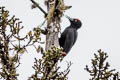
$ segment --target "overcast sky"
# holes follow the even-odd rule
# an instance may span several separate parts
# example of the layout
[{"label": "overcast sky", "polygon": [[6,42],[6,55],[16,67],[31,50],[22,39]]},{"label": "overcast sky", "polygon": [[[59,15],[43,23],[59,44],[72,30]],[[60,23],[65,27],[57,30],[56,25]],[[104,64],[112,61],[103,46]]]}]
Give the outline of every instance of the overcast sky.
[{"label": "overcast sky", "polygon": [[[61,63],[66,66],[66,62],[64,61],[69,61],[73,62],[73,65],[71,67],[71,71],[69,75],[68,74],[69,79],[67,80],[78,80],[82,79],[83,80],[87,80],[90,78],[89,73],[84,70],[86,64],[90,65],[91,59],[92,57],[93,59],[93,54],[97,52],[98,49],[102,49],[103,51],[107,52],[109,56],[108,60],[111,65],[111,68],[116,68],[118,72],[119,70],[120,72],[120,63],[117,61],[120,60],[120,36],[120,0],[65,0],[65,3],[68,5],[72,5],[72,7],[71,9],[66,11],[65,14],[66,14],[74,18],[79,18],[82,22],[83,24],[80,30],[78,30],[78,38],[76,43],[72,49],[66,57],[65,57],[63,62]],[[10,12],[10,15],[16,15],[16,17],[20,18],[21,21],[23,21],[23,25],[25,26],[24,33],[26,33],[30,30],[39,25],[44,21],[43,13],[41,12],[37,9],[31,10],[31,2],[28,0],[0,0],[0,6],[5,6],[7,10],[11,11]],[[21,56],[21,63],[22,63],[17,71],[20,73],[19,80],[27,80],[27,77],[31,75],[34,72],[31,66],[33,65],[34,57],[39,57],[39,56],[33,53],[31,49],[30,51],[32,52],[28,53],[27,53]],[[68,26],[69,26],[69,22],[64,16],[61,23],[62,31]],[[46,10],[46,8],[43,3],[44,3],[44,0],[37,0],[41,6],[42,7]]]}]

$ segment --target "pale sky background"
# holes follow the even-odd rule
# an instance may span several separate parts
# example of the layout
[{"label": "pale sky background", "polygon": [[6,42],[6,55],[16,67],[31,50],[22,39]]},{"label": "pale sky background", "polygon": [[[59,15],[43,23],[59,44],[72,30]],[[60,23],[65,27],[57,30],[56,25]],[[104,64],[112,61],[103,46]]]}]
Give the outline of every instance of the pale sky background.
[{"label": "pale sky background", "polygon": [[[89,73],[84,70],[86,64],[90,65],[91,59],[91,58],[95,57],[92,55],[97,52],[98,49],[102,49],[103,51],[107,52],[109,56],[108,60],[111,65],[111,68],[114,68],[118,70],[116,71],[120,71],[120,61],[119,63],[120,57],[119,59],[120,55],[120,0],[65,0],[65,3],[73,6],[71,9],[66,11],[65,14],[75,18],[79,18],[82,22],[83,24],[81,29],[79,30],[78,31],[78,38],[76,43],[72,49],[66,57],[65,57],[63,62],[62,63],[62,68],[63,70],[65,66],[63,65],[66,65],[66,61],[70,61],[74,63],[73,64],[70,69],[71,69],[71,71],[68,76],[70,78],[67,80],[78,80],[82,79],[83,80],[87,80],[90,78]],[[30,0],[0,0],[0,6],[5,6],[7,10],[11,11],[10,12],[10,15],[16,15],[16,17],[20,18],[21,21],[23,21],[23,25],[25,26],[23,33],[23,34],[28,32],[30,30],[39,25],[44,21],[43,15],[42,11],[41,13],[38,9],[31,10],[31,4]],[[29,53],[23,54],[21,57],[21,64],[18,69],[18,73],[20,73],[19,80],[27,80],[27,77],[31,76],[31,75],[34,71],[32,68],[33,62],[35,57],[39,58],[39,55],[37,55],[33,52],[32,48],[30,51],[29,49]],[[63,16],[61,25],[62,27],[62,32],[68,25],[69,27],[69,21],[64,17]],[[43,3],[44,3],[44,0],[35,0],[38,1],[42,8],[43,7],[45,10],[46,8]]]}]

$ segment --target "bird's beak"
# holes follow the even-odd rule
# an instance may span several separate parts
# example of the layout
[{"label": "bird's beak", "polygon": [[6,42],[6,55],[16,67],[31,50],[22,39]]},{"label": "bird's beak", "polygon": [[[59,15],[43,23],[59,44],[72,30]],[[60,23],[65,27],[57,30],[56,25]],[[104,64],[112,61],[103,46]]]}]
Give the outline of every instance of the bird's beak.
[{"label": "bird's beak", "polygon": [[71,21],[73,21],[73,19],[66,15],[64,16],[69,19]]}]

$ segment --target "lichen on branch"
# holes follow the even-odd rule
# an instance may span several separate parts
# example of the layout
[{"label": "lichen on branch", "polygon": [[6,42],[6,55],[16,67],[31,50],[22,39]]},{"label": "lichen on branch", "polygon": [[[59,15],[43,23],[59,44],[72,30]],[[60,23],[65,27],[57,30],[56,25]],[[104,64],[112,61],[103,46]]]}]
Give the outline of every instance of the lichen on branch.
[{"label": "lichen on branch", "polygon": [[119,80],[120,78],[119,79],[120,75],[119,72],[115,72],[115,69],[113,69],[109,70],[110,65],[107,61],[106,63],[106,60],[108,57],[107,53],[103,52],[100,48],[100,50],[98,50],[98,55],[96,54],[94,54],[94,59],[91,59],[91,65],[92,63],[91,70],[88,66],[87,64],[85,70],[90,73],[91,79],[89,80]]},{"label": "lichen on branch", "polygon": [[[40,28],[35,28],[31,31],[29,31],[26,35],[22,37],[20,34],[21,30],[25,27],[21,26],[21,22],[22,23],[19,19],[20,18],[15,18],[15,15],[11,17],[9,15],[9,11],[4,9],[4,7],[0,7],[0,66],[1,64],[0,69],[0,75],[1,79],[10,80],[17,80],[17,76],[19,76],[19,75],[16,71],[17,67],[19,67],[20,63],[20,57],[24,52],[28,52],[27,49],[28,46],[32,46],[36,48],[37,52],[39,52],[43,51],[43,50],[40,45],[41,44],[44,42],[41,42],[41,38],[40,36],[42,33]],[[36,47],[35,43],[39,43],[39,46]]]},{"label": "lichen on branch", "polygon": [[69,61],[68,66],[66,70],[62,72],[59,71],[60,68],[61,67],[56,65],[60,62],[61,62],[64,57],[62,54],[62,48],[59,49],[54,46],[51,48],[51,49],[43,53],[42,59],[37,60],[35,57],[35,60],[33,68],[35,71],[35,72],[30,78],[29,76],[29,80],[67,80],[67,75],[70,71],[70,67],[72,63],[70,62]]}]

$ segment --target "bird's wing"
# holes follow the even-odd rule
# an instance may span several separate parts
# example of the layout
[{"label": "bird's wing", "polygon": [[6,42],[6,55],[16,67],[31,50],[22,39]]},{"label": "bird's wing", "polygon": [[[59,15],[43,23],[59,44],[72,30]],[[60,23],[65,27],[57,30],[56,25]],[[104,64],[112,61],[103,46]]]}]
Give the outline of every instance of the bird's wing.
[{"label": "bird's wing", "polygon": [[62,48],[63,47],[65,39],[65,36],[61,36],[59,39],[59,44]]},{"label": "bird's wing", "polygon": [[67,32],[68,34],[68,29],[70,28],[66,28],[61,35],[61,37],[59,39],[59,43],[62,48],[64,45],[64,44],[66,37]]},{"label": "bird's wing", "polygon": [[65,41],[63,47],[65,52],[68,53],[72,47],[75,41],[74,42],[74,37],[75,33],[74,30],[70,29],[69,30],[68,29],[65,37]]},{"label": "bird's wing", "polygon": [[73,45],[74,45],[77,39],[78,34],[77,31],[74,31],[75,36],[74,34],[74,40]]}]

